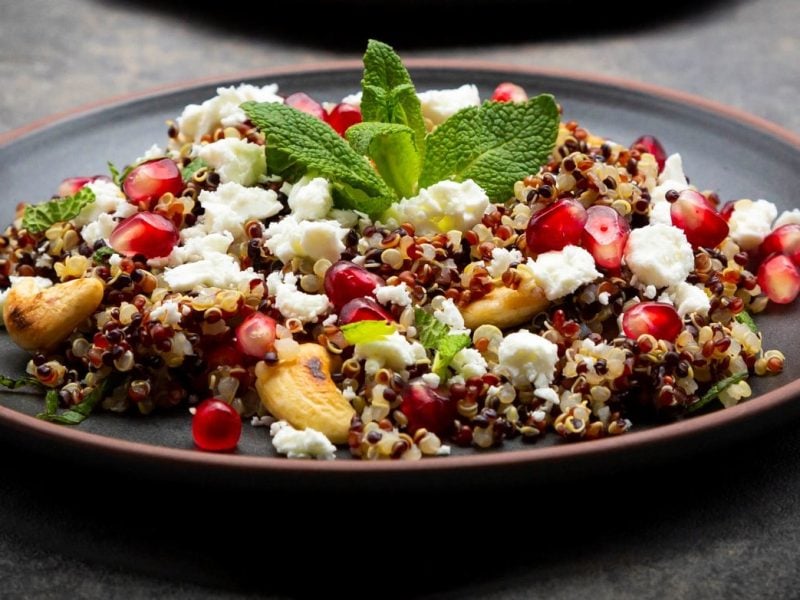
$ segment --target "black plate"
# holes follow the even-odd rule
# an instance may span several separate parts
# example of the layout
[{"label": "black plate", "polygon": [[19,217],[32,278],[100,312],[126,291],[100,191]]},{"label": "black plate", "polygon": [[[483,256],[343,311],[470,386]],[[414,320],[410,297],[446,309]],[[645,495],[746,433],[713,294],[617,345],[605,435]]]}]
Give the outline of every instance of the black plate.
[{"label": "black plate", "polygon": [[[638,430],[618,438],[582,444],[561,444],[553,434],[533,447],[513,443],[489,452],[457,451],[457,456],[410,463],[386,463],[290,461],[272,456],[266,429],[246,426],[236,454],[218,455],[193,451],[188,416],[185,412],[148,418],[99,414],[75,429],[54,425],[32,418],[42,407],[39,397],[18,393],[0,393],[0,426],[22,442],[83,461],[102,462],[115,468],[136,467],[140,472],[237,483],[252,482],[252,474],[268,485],[344,486],[356,475],[364,485],[418,485],[479,482],[488,484],[517,477],[533,480],[573,476],[588,470],[613,469],[665,457],[674,457],[750,435],[800,413],[800,403],[793,401],[800,389],[800,361],[795,359],[799,345],[793,330],[798,312],[793,308],[773,307],[759,318],[767,348],[780,348],[788,357],[786,370],[779,377],[753,379],[756,397],[737,407],[666,426]],[[715,188],[723,199],[766,198],[787,209],[794,201],[800,162],[800,141],[775,126],[706,101],[652,87],[591,77],[486,65],[413,62],[412,74],[419,89],[456,87],[466,82],[476,83],[485,98],[500,81],[511,80],[523,85],[529,93],[555,93],[567,119],[574,119],[595,133],[626,144],[645,132],[657,135],[669,152],[681,152],[687,173],[699,188]],[[106,161],[121,165],[134,159],[153,143],[166,143],[166,120],[178,116],[184,106],[214,96],[216,86],[241,83],[244,77],[229,81],[190,86],[85,111],[66,119],[43,123],[0,137],[0,179],[3,185],[0,220],[8,223],[18,202],[45,200],[63,177],[107,172]],[[302,90],[321,100],[335,101],[359,88],[361,71],[352,64],[336,64],[246,78],[254,84],[277,83],[284,94]],[[1,370],[10,375],[21,373],[28,357],[0,334]]]}]

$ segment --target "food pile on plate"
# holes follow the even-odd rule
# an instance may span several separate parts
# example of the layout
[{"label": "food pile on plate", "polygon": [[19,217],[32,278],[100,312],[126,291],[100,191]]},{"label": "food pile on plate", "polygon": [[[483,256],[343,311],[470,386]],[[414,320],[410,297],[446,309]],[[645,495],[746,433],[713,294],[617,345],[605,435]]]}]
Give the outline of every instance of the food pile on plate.
[{"label": "food pile on plate", "polygon": [[667,156],[657,139],[645,135],[629,146],[597,137],[562,115],[551,95],[528,96],[520,86],[503,82],[483,105],[475,85],[417,93],[405,68],[390,46],[369,42],[361,93],[328,106],[299,91],[283,98],[275,85],[219,88],[217,96],[186,108],[170,127],[167,148],[153,146],[122,171],[111,165],[109,176],[67,178],[49,202],[23,205],[2,239],[0,282],[5,326],[13,341],[32,354],[25,379],[2,378],[6,386],[37,385],[46,390],[42,419],[75,426],[97,410],[149,414],[189,406],[195,444],[204,451],[235,450],[244,421],[267,428],[275,451],[294,457],[334,458],[338,447],[361,459],[411,459],[449,454],[453,445],[487,450],[514,438],[530,443],[551,434],[574,442],[624,434],[638,422],[660,422],[720,406],[732,406],[751,394],[748,377],[781,372],[784,356],[765,348],[752,316],[774,303],[791,303],[800,291],[800,210],[781,213],[767,200],[720,202],[716,195],[689,184],[679,153]]}]

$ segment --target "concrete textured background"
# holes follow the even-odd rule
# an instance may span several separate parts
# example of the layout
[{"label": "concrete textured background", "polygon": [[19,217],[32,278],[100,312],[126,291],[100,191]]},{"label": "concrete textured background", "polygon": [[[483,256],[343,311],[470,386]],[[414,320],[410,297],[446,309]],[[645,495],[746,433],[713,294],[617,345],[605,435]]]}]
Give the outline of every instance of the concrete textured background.
[{"label": "concrete textured background", "polygon": [[[309,498],[252,497],[243,492],[195,489],[121,477],[29,455],[0,439],[0,598],[112,598],[313,597],[316,589],[379,597],[402,595],[441,598],[679,598],[794,597],[800,571],[800,432],[795,422],[741,446],[654,471],[615,474],[553,490],[507,489],[488,495],[455,492],[438,498],[400,495],[363,500],[358,494]],[[800,133],[800,3],[795,0],[749,0],[643,3],[539,2],[330,2],[304,2],[301,17],[290,16],[290,6],[263,9],[258,18],[240,4],[173,3],[82,0],[0,2],[0,133],[48,115],[102,99],[180,81],[333,58],[358,58],[366,37],[378,37],[399,46],[405,56],[461,57],[589,71],[667,86],[733,105]],[[352,25],[355,14],[370,27]],[[521,550],[511,550],[510,540],[521,541]]]}]

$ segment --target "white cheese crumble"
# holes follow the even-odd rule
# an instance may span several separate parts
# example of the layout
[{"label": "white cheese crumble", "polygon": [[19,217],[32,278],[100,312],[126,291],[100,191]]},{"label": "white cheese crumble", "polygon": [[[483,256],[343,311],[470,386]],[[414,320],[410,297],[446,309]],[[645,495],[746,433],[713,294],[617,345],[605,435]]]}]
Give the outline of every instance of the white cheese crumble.
[{"label": "white cheese crumble", "polygon": [[107,213],[103,213],[98,216],[97,220],[88,224],[81,229],[81,236],[87,244],[91,247],[100,239],[107,243],[118,223],[113,216]]},{"label": "white cheese crumble", "polygon": [[682,282],[667,291],[672,303],[681,317],[691,313],[697,313],[703,316],[707,316],[710,309],[710,302],[709,298],[702,288],[686,282]]},{"label": "white cheese crumble", "polygon": [[433,315],[437,320],[451,328],[451,333],[460,333],[468,331],[465,327],[465,323],[461,313],[451,298],[447,298],[442,301],[440,306],[434,310]]},{"label": "white cheese crumble", "polygon": [[41,290],[52,286],[53,282],[47,278],[39,277],[15,276],[11,275],[9,279],[11,283],[10,287],[0,292],[0,325],[3,325],[3,312],[8,293],[12,288],[17,287],[20,283],[24,281],[26,282],[32,280],[38,289]]},{"label": "white cheese crumble", "polygon": [[360,107],[362,100],[362,93],[360,90],[359,92],[346,96],[342,98],[341,103],[361,108]]},{"label": "white cheese crumble", "polygon": [[438,388],[441,382],[440,376],[435,373],[426,373],[421,376],[422,380],[425,384],[434,389]]},{"label": "white cheese crumble", "polygon": [[96,180],[85,185],[95,194],[95,200],[83,208],[79,214],[71,220],[76,228],[82,228],[98,220],[100,215],[106,213],[115,218],[122,219],[130,216],[138,212],[137,207],[129,203],[119,187],[110,181],[102,180]]},{"label": "white cheese crumble", "polygon": [[459,183],[447,180],[440,182],[421,190],[416,197],[402,199],[399,203],[394,204],[387,212],[388,216],[395,219],[400,223],[405,222],[411,223],[415,228],[417,235],[428,235],[455,230],[466,232],[479,223],[489,204],[489,197],[471,178]]},{"label": "white cheese crumble", "polygon": [[331,460],[335,459],[336,448],[324,434],[312,428],[307,428],[303,430],[297,430],[285,421],[278,421],[270,425],[270,434],[272,438],[272,444],[277,452],[291,458],[314,458],[324,460]]},{"label": "white cheese crumble", "polygon": [[237,240],[245,236],[244,226],[248,221],[254,219],[261,220],[278,214],[283,207],[273,190],[247,187],[235,182],[222,183],[215,191],[202,190],[197,199],[206,212],[199,218],[198,224],[183,231],[181,236],[187,239],[204,233],[206,234],[230,232]]},{"label": "white cheese crumble", "polygon": [[199,141],[203,136],[211,133],[220,125],[224,127],[240,125],[245,122],[246,116],[240,108],[241,104],[247,101],[283,103],[283,98],[277,95],[278,87],[275,83],[261,87],[245,84],[234,87],[221,87],[217,89],[217,95],[199,105],[191,104],[185,107],[182,114],[177,120],[178,127],[183,136],[192,141]]},{"label": "white cheese crumble", "polygon": [[210,287],[238,289],[249,285],[251,281],[263,279],[261,275],[253,271],[252,266],[242,271],[238,262],[230,255],[218,253],[208,253],[203,259],[166,269],[162,277],[169,287],[174,291],[189,291],[203,287]]},{"label": "white cheese crumble", "polygon": [[548,300],[556,300],[573,292],[581,286],[600,277],[600,273],[596,270],[594,260],[591,254],[584,249],[576,246],[568,245],[561,250],[546,252],[539,255],[535,261],[529,259],[525,267],[532,273],[537,282],[543,289]]},{"label": "white cheese crumble", "polygon": [[480,97],[477,87],[472,84],[465,84],[458,88],[441,90],[430,90],[418,94],[424,118],[430,120],[433,125],[439,125],[461,109],[473,106],[480,106]]},{"label": "white cheese crumble", "polygon": [[508,250],[504,248],[497,247],[492,250],[492,259],[490,263],[487,267],[487,270],[492,277],[496,278],[500,277],[510,268],[513,263],[521,263],[524,261],[522,253],[516,249]]},{"label": "white cheese crumble", "polygon": [[694,267],[694,253],[682,230],[665,224],[655,224],[631,230],[624,252],[625,262],[643,285],[653,285],[659,288],[677,285],[684,281]]},{"label": "white cheese crumble", "polygon": [[537,388],[545,387],[553,381],[558,354],[557,346],[545,338],[525,330],[508,334],[500,343],[498,351],[499,363],[499,370],[509,378],[514,386],[518,387],[533,386]]},{"label": "white cheese crumble", "polygon": [[332,220],[310,221],[299,221],[290,215],[277,222],[270,224],[265,233],[267,240],[266,245],[274,255],[278,257],[284,264],[289,264],[294,257],[306,257],[313,260],[326,259],[332,263],[338,261],[345,248],[343,241],[347,235],[349,230],[344,228],[336,221]]},{"label": "white cheese crumble", "polygon": [[412,301],[408,286],[402,282],[398,285],[379,285],[374,290],[375,297],[381,304],[394,304],[400,306],[406,306],[410,305]]},{"label": "white cheese crumble", "polygon": [[205,234],[201,229],[195,227],[184,229],[181,233],[184,245],[175,247],[165,261],[161,259],[151,259],[148,264],[155,267],[165,264],[173,267],[207,258],[215,254],[226,254],[228,248],[233,241],[233,237],[230,232]]},{"label": "white cheese crumble", "polygon": [[789,211],[784,211],[775,221],[772,226],[773,231],[774,230],[784,225],[791,224],[800,224],[800,209],[795,208]]},{"label": "white cheese crumble", "polygon": [[158,145],[154,143],[148,150],[146,150],[142,156],[137,158],[134,164],[139,164],[139,163],[167,156],[165,150]]},{"label": "white cheese crumble", "polygon": [[380,339],[366,343],[356,344],[354,353],[354,357],[358,360],[365,359],[365,372],[369,375],[374,375],[379,369],[386,367],[399,372],[419,361],[425,360],[427,356],[424,347],[417,342],[411,343],[402,335],[395,331],[390,335]]},{"label": "white cheese crumble", "polygon": [[759,199],[754,202],[748,198],[735,202],[733,211],[729,218],[728,223],[730,230],[730,237],[744,250],[751,250],[759,246],[772,229],[771,225],[777,216],[777,209],[775,205],[767,200]]},{"label": "white cheese crumble", "polygon": [[158,320],[167,325],[173,326],[179,324],[182,318],[179,302],[168,300],[152,310],[150,313],[150,321]]},{"label": "white cheese crumble", "polygon": [[671,226],[672,222],[670,211],[670,204],[666,199],[666,193],[670,190],[674,190],[680,192],[690,188],[684,173],[680,154],[672,154],[666,159],[664,168],[658,178],[658,184],[651,192],[651,205],[650,222],[654,224],[660,223]]},{"label": "white cheese crumble", "polygon": [[333,204],[329,182],[325,179],[320,177],[314,178],[303,177],[293,186],[288,196],[288,203],[293,215],[298,221],[307,220],[316,220],[325,219],[332,208]]},{"label": "white cheese crumble", "polygon": [[328,297],[324,294],[308,294],[297,289],[298,277],[292,272],[288,272],[282,275],[278,272],[272,272],[267,279],[267,283],[269,294],[275,297],[275,306],[285,318],[296,318],[304,323],[317,321],[318,317],[328,312],[331,307]]},{"label": "white cheese crumble", "polygon": [[206,162],[219,176],[222,183],[232,182],[246,186],[252,186],[259,182],[266,174],[266,158],[263,146],[240,139],[231,137],[222,139],[212,143],[194,146],[196,156]]},{"label": "white cheese crumble", "polygon": [[471,348],[464,348],[457,353],[453,358],[450,365],[456,372],[460,376],[466,380],[472,377],[486,374],[488,367],[487,362],[478,350]]}]

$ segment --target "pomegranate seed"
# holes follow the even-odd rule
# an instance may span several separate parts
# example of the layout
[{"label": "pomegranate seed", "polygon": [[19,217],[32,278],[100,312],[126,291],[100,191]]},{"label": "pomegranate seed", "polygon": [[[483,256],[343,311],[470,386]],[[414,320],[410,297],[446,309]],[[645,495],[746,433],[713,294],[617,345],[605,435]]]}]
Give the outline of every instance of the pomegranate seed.
[{"label": "pomegranate seed", "polygon": [[345,304],[339,312],[339,321],[342,325],[369,320],[379,320],[394,321],[392,315],[387,311],[372,298],[355,298]]},{"label": "pomegranate seed", "polygon": [[299,92],[290,95],[284,100],[285,104],[324,121],[326,120],[326,114],[324,109],[321,104],[303,92]]},{"label": "pomegranate seed", "polygon": [[498,85],[495,89],[491,97],[491,101],[502,102],[513,102],[518,103],[528,101],[528,95],[522,87],[513,83],[505,82]]},{"label": "pomegranate seed", "polygon": [[719,211],[720,215],[726,222],[729,221],[730,217],[735,209],[735,205],[736,201],[728,201],[723,205]]},{"label": "pomegranate seed", "polygon": [[643,135],[636,140],[631,147],[637,147],[654,156],[658,166],[659,173],[663,171],[667,155],[662,145],[658,139],[651,135]]},{"label": "pomegranate seed", "polygon": [[273,351],[276,334],[276,320],[262,313],[253,313],[242,321],[242,322],[236,329],[236,346],[239,351],[246,355],[258,358],[263,358],[266,353]]},{"label": "pomegranate seed", "polygon": [[234,366],[241,365],[245,362],[245,357],[238,347],[229,341],[227,344],[213,346],[209,351],[205,353],[205,362],[207,363],[209,370],[213,370],[221,366]]},{"label": "pomegranate seed", "polygon": [[775,254],[763,261],[758,270],[757,276],[758,284],[771,301],[780,304],[789,304],[800,294],[800,273],[789,257],[779,254]]},{"label": "pomegranate seed", "polygon": [[796,224],[788,224],[777,228],[768,235],[762,243],[760,250],[764,256],[776,253],[786,255],[796,265],[800,266],[800,225]]},{"label": "pomegranate seed", "polygon": [[345,133],[351,126],[362,122],[362,115],[359,108],[350,104],[340,103],[335,106],[326,116],[326,120],[337,133],[344,137]]},{"label": "pomegranate seed", "polygon": [[385,284],[385,280],[379,276],[368,271],[362,267],[351,262],[342,260],[335,263],[326,271],[324,279],[324,291],[337,311],[350,301],[356,298],[361,298],[367,296],[373,296],[376,286]]},{"label": "pomegranate seed", "polygon": [[671,203],[670,212],[673,225],[683,230],[689,243],[694,247],[714,248],[726,238],[729,232],[729,228],[725,219],[717,212],[715,207],[701,194],[693,190],[684,190],[679,194],[677,199]]},{"label": "pomegranate seed", "polygon": [[129,257],[138,254],[144,255],[148,259],[168,256],[177,243],[179,238],[178,232],[174,224],[169,220],[157,214],[143,211],[125,219],[116,226],[109,239],[110,246],[119,253]]},{"label": "pomegranate seed", "polygon": [[642,302],[632,306],[623,313],[622,325],[625,335],[632,339],[636,339],[643,334],[649,334],[660,340],[674,341],[683,329],[683,321],[674,307],[669,304],[658,302]]},{"label": "pomegranate seed", "polygon": [[598,205],[590,207],[587,211],[587,217],[582,236],[582,246],[591,253],[596,263],[599,267],[611,270],[619,270],[621,263],[624,249],[630,230],[628,222],[614,209],[608,206]]},{"label": "pomegranate seed", "polygon": [[526,233],[527,248],[529,253],[537,254],[549,251],[560,250],[569,245],[576,245],[580,243],[587,218],[587,211],[579,201],[571,199],[562,199],[533,214],[527,226]]},{"label": "pomegranate seed", "polygon": [[242,426],[241,417],[230,405],[220,399],[212,398],[204,401],[198,406],[192,421],[192,433],[195,444],[202,450],[216,452],[223,452],[235,449],[241,436]]},{"label": "pomegranate seed", "polygon": [[110,178],[104,175],[94,175],[96,176],[84,177],[72,177],[64,179],[60,184],[57,190],[57,195],[60,197],[72,196],[89,183],[91,183],[99,180],[106,181],[111,181]]},{"label": "pomegranate seed", "polygon": [[167,193],[171,193],[176,196],[180,196],[184,188],[184,183],[179,169],[174,161],[168,158],[161,158],[142,163],[131,170],[123,182],[122,188],[129,201],[143,210],[151,210],[160,197]]},{"label": "pomegranate seed", "polygon": [[425,384],[415,383],[407,386],[402,392],[400,410],[408,419],[407,430],[411,435],[420,428],[424,428],[440,436],[448,434],[453,425],[456,414],[456,402],[440,394]]}]

